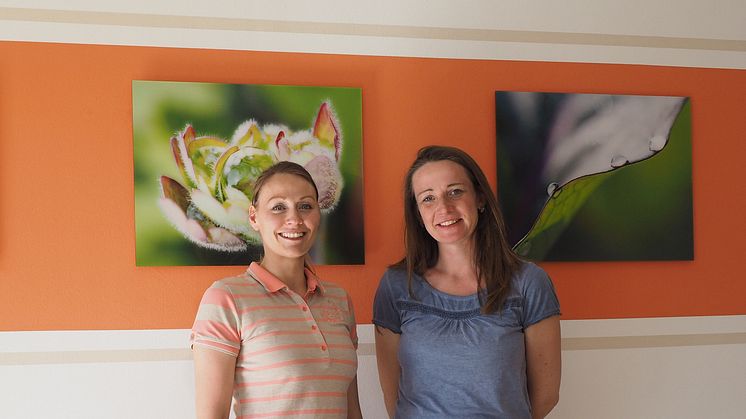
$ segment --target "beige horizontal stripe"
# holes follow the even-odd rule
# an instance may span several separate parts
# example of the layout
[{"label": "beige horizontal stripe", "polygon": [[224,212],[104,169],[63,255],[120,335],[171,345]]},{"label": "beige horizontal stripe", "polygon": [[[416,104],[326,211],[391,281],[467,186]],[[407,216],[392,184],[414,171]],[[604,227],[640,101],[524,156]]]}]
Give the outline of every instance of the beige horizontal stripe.
[{"label": "beige horizontal stripe", "polygon": [[[186,361],[193,359],[189,348],[176,348],[174,349],[115,350],[85,351],[33,352],[0,352],[0,365],[29,365],[52,364],[95,363]],[[570,338],[562,338],[562,351],[585,350],[625,349],[675,347],[711,345],[746,344],[746,333],[723,333],[719,334],[695,334],[673,335],[637,336]],[[357,352],[359,356],[375,356],[375,345],[371,343],[364,343],[359,345]]]},{"label": "beige horizontal stripe", "polygon": [[81,11],[46,10],[0,7],[1,20],[144,27],[273,32],[311,34],[388,37],[472,41],[611,46],[726,51],[746,51],[746,41],[742,40],[604,34],[506,30],[432,27],[316,22],[265,20],[257,19],[202,17],[146,14]]},{"label": "beige horizontal stripe", "polygon": [[723,333],[719,334],[694,334],[672,335],[637,336],[602,337],[576,338],[562,338],[562,350],[588,350],[611,349],[657,348],[666,347],[692,346],[711,345],[742,344],[746,344],[746,333]]}]

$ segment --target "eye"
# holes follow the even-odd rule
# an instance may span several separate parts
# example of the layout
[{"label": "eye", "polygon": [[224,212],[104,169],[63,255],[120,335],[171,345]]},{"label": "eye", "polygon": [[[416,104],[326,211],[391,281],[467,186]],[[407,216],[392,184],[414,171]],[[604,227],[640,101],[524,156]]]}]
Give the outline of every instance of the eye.
[{"label": "eye", "polygon": [[277,203],[271,207],[271,211],[275,212],[279,212],[284,210],[286,209],[285,205],[281,203]]},{"label": "eye", "polygon": [[433,202],[435,199],[436,198],[432,195],[427,195],[423,197],[422,197],[420,202],[422,203],[426,203]]},{"label": "eye", "polygon": [[463,189],[457,188],[451,189],[448,193],[450,197],[458,197],[462,196],[465,192]]},{"label": "eye", "polygon": [[312,204],[308,202],[302,202],[298,204],[298,208],[299,210],[308,211],[312,210],[314,208],[313,204]]}]

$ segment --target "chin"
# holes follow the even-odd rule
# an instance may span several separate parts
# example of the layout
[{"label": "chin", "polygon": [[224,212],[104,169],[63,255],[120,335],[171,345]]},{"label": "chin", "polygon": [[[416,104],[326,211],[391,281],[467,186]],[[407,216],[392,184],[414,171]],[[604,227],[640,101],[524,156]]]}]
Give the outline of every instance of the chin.
[{"label": "chin", "polygon": [[299,250],[289,250],[285,252],[283,252],[282,256],[289,258],[297,259],[298,258],[305,258],[308,254],[310,250],[310,247],[309,249]]}]

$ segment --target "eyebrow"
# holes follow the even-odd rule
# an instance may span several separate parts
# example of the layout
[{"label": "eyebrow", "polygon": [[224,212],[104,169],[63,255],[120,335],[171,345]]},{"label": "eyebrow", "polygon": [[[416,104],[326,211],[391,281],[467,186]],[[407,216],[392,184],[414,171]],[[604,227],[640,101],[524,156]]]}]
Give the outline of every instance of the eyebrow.
[{"label": "eyebrow", "polygon": [[[422,194],[426,192],[430,192],[433,191],[433,188],[427,188],[427,189],[420,191],[420,192],[415,194],[415,197],[419,197]],[[455,186],[462,186],[466,184],[462,182],[456,182],[454,183],[448,184],[447,187],[448,188]]]},{"label": "eyebrow", "polygon": [[[288,199],[286,196],[276,195],[268,198],[267,201],[270,201],[274,199],[280,199],[284,200]],[[299,198],[299,200],[304,200],[308,199],[315,200],[314,196],[312,195],[307,195]]]}]

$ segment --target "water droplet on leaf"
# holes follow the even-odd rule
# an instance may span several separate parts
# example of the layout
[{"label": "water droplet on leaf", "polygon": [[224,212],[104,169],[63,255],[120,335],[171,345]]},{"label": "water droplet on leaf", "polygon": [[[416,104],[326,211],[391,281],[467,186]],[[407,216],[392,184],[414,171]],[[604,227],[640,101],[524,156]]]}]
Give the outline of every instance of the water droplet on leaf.
[{"label": "water droplet on leaf", "polygon": [[624,156],[620,155],[616,155],[612,158],[611,163],[611,167],[614,168],[618,168],[623,166],[629,162],[629,159]]},{"label": "water droplet on leaf", "polygon": [[552,197],[558,189],[559,187],[558,183],[554,182],[551,182],[547,187],[547,195],[550,197]]},{"label": "water droplet on leaf", "polygon": [[667,142],[667,138],[664,136],[660,135],[656,135],[651,138],[649,144],[649,150],[655,152],[662,150],[665,146]]}]

